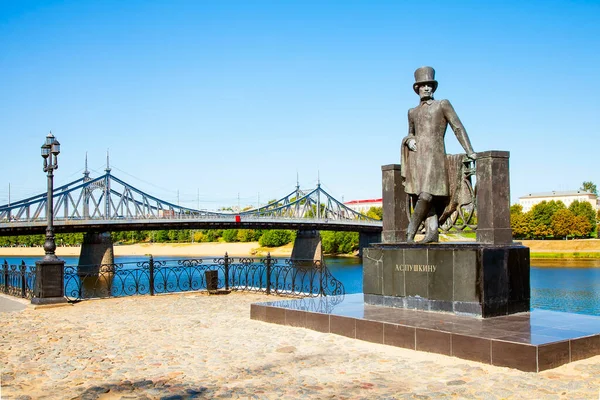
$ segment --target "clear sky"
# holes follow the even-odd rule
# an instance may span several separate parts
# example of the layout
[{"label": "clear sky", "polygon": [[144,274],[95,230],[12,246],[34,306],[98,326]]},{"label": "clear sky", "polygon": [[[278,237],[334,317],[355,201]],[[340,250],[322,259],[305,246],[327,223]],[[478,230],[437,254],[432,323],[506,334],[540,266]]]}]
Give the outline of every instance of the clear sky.
[{"label": "clear sky", "polygon": [[[324,188],[340,201],[381,197],[381,165],[399,163],[401,139],[407,134],[407,110],[419,103],[412,87],[416,67],[433,65],[439,85],[435,98],[450,100],[465,126],[475,150],[510,150],[512,203],[529,192],[578,189],[584,180],[600,184],[600,99],[600,2],[596,1],[295,1],[56,1],[0,0],[0,133],[2,141],[0,204],[7,204],[10,184],[12,201],[46,191],[40,147],[50,129],[62,144],[56,183],[63,184],[82,176],[86,151],[93,177],[103,174],[108,148],[113,174],[164,200],[192,207],[212,208],[237,204],[238,194],[242,206],[281,197],[294,189],[298,173],[301,188],[314,188],[319,175]],[[449,128],[445,139],[448,152],[463,151]]]}]

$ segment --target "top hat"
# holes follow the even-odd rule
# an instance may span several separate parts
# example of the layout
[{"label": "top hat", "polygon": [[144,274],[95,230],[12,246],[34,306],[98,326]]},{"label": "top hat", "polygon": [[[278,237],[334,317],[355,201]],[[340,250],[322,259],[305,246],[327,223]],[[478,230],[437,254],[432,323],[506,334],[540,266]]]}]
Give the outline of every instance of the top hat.
[{"label": "top hat", "polygon": [[431,84],[434,93],[437,88],[438,83],[435,79],[435,70],[431,67],[425,66],[417,69],[414,74],[415,78],[415,82],[413,85],[414,90],[418,95],[419,91],[419,86],[426,84]]}]

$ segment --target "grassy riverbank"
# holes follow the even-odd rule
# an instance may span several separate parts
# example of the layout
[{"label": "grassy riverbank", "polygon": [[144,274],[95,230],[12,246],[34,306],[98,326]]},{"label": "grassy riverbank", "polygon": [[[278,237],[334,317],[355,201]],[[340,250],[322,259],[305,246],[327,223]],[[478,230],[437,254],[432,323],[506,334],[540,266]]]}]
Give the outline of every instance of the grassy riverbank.
[{"label": "grassy riverbank", "polygon": [[600,253],[581,253],[577,252],[573,253],[535,253],[531,253],[531,259],[546,260],[600,260]]},{"label": "grassy riverbank", "polygon": [[520,242],[531,249],[531,259],[554,259],[567,260],[571,259],[584,260],[582,259],[596,260],[600,259],[600,239],[579,239],[577,240],[524,240]]},{"label": "grassy riverbank", "polygon": [[600,260],[600,252],[561,252],[563,253],[555,252],[531,252],[530,255],[531,259],[585,259]]}]

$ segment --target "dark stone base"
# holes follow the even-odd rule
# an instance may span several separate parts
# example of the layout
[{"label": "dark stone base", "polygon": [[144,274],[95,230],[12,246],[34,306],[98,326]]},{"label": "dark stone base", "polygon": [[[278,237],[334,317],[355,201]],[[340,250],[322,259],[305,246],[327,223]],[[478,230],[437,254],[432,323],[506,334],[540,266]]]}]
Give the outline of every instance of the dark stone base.
[{"label": "dark stone base", "polygon": [[476,302],[469,302],[438,300],[427,299],[421,297],[407,296],[403,297],[385,296],[369,294],[364,294],[364,302],[368,304],[388,307],[403,308],[416,310],[442,312],[449,312],[461,315],[465,315],[482,316],[482,308],[480,304]]},{"label": "dark stone base", "polygon": [[48,305],[63,304],[68,303],[68,300],[64,297],[60,297],[40,298],[35,297],[31,299],[31,304],[34,305]]},{"label": "dark stone base", "polygon": [[[46,257],[40,261],[36,261],[36,279],[32,304],[52,304],[56,304],[60,300],[50,300],[53,299],[57,299],[64,298],[64,262],[55,257]],[[34,300],[40,302],[38,303],[34,303]]]},{"label": "dark stone base", "polygon": [[221,289],[217,289],[219,290],[208,290],[208,293],[211,295],[226,295],[231,293],[231,290]]},{"label": "dark stone base", "polygon": [[364,250],[363,261],[363,289],[365,302],[369,304],[420,310],[448,312],[484,317],[491,317],[529,311],[530,307],[529,249],[519,244],[497,246],[478,243],[456,243],[418,244],[398,243],[396,244],[376,244]]},{"label": "dark stone base", "polygon": [[255,320],[309,329],[326,333],[331,333],[369,342],[440,354],[530,372],[539,372],[557,367],[564,364],[600,355],[600,317],[535,309],[529,312],[491,318],[477,318],[446,313],[435,313],[365,304],[362,293],[351,295],[276,301],[251,305],[250,317]]}]

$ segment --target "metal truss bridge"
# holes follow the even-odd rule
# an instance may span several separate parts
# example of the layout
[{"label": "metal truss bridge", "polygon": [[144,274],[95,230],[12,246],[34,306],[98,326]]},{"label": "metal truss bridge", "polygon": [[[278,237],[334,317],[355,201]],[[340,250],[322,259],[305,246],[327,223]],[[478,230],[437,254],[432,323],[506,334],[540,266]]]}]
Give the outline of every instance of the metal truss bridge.
[{"label": "metal truss bridge", "polygon": [[[299,186],[290,194],[265,206],[236,213],[203,211],[179,206],[159,199],[136,188],[113,175],[108,167],[105,174],[97,178],[90,178],[87,168],[82,178],[54,189],[53,194],[54,229],[56,233],[176,229],[283,229],[348,231],[379,233],[382,229],[382,222],[372,219],[349,208],[331,196],[319,185],[310,192],[300,190]],[[47,192],[23,200],[0,206],[0,236],[34,234],[44,233],[46,228]]]}]

